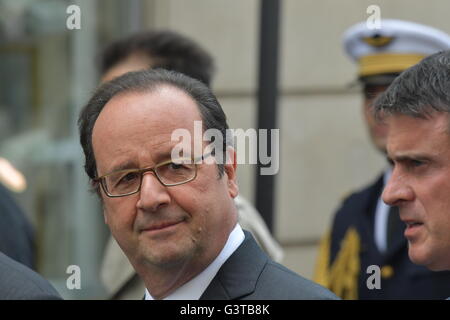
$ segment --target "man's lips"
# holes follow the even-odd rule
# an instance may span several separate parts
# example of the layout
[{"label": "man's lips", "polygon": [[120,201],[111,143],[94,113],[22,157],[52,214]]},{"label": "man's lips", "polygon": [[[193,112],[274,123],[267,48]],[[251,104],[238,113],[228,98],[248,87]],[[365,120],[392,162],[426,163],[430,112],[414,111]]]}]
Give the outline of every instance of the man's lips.
[{"label": "man's lips", "polygon": [[142,232],[155,231],[165,229],[178,224],[182,222],[183,220],[179,221],[177,221],[165,222],[155,223],[149,226],[145,227],[141,229]]},{"label": "man's lips", "polygon": [[408,228],[409,228],[419,225],[423,225],[423,223],[417,222],[408,222],[406,223],[407,227]]},{"label": "man's lips", "polygon": [[406,228],[404,234],[404,235],[406,238],[410,238],[416,235],[420,230],[424,223],[418,220],[408,219],[402,219],[402,221],[406,224]]}]

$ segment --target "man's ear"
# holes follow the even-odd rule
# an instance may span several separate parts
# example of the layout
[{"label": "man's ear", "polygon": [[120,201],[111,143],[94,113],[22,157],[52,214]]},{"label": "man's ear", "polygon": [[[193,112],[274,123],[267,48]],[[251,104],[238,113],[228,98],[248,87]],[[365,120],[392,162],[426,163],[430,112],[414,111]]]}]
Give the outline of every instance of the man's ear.
[{"label": "man's ear", "polygon": [[234,198],[238,195],[239,191],[238,185],[237,182],[237,177],[236,173],[237,169],[236,152],[234,148],[228,145],[227,149],[227,153],[226,160],[224,166],[224,173],[226,174],[228,191],[231,197]]},{"label": "man's ear", "polygon": [[103,191],[99,183],[97,182],[91,181],[91,187],[93,192],[98,196],[102,210],[102,212],[104,219],[105,224],[108,224],[106,211],[104,203],[103,195]]},{"label": "man's ear", "polygon": [[102,209],[105,224],[108,225],[108,221],[105,207],[103,204],[103,211]]}]

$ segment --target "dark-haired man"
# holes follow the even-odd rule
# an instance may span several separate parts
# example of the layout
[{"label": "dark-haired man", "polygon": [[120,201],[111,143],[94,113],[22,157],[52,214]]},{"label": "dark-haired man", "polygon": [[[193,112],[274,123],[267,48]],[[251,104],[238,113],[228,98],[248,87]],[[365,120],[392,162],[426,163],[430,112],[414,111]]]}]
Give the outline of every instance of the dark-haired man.
[{"label": "dark-haired man", "polygon": [[102,82],[108,81],[130,71],[136,71],[153,68],[162,68],[175,71],[180,72],[201,81],[210,87],[215,68],[213,59],[208,52],[191,39],[173,31],[165,30],[155,30],[142,32],[123,38],[111,43],[104,49],[99,57],[100,73],[102,76]]},{"label": "dark-haired man", "polygon": [[147,299],[335,299],[334,295],[318,285],[297,275],[266,256],[248,232],[244,233],[239,224],[237,210],[233,200],[239,194],[236,179],[236,155],[230,141],[224,136],[216,144],[230,160],[225,162],[206,149],[207,141],[193,141],[187,146],[201,145],[201,155],[196,158],[191,156],[197,152],[187,152],[174,158],[172,150],[180,142],[172,139],[174,131],[183,129],[195,138],[194,132],[195,122],[202,121],[204,130],[213,129],[224,134],[228,128],[225,115],[220,105],[208,87],[199,81],[179,73],[158,69],[129,73],[104,84],[96,92],[82,111],[79,119],[80,139],[86,159],[86,171],[102,200],[105,221],[118,243],[145,284]]},{"label": "dark-haired man", "polygon": [[[109,81],[127,72],[155,68],[162,68],[179,72],[201,81],[210,87],[214,73],[214,61],[210,54],[192,39],[173,31],[163,30],[154,30],[131,35],[110,44],[104,49],[99,57],[100,72],[102,76],[102,82]],[[136,299],[141,297],[144,285],[118,246],[113,237],[111,237],[106,248],[101,271],[101,277],[109,297],[115,299]],[[260,246],[276,261],[280,262],[283,256],[283,250],[270,233],[263,219],[254,207],[243,196],[236,196],[234,200],[238,209],[239,221],[243,228],[251,232]]]}]

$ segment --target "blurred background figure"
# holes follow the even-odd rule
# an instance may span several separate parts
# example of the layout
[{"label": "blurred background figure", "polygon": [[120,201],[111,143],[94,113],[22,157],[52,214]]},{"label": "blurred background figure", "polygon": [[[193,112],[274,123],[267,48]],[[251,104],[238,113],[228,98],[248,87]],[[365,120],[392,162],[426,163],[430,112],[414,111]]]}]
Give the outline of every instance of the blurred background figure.
[{"label": "blurred background figure", "polygon": [[[24,192],[28,186],[23,174],[17,167],[17,161],[2,150],[0,154],[0,252],[34,270],[36,266],[35,232],[28,215],[17,201],[16,196]],[[23,33],[23,9],[26,3],[20,0],[16,2],[0,1],[0,120],[0,146],[7,142],[11,135],[16,132],[22,121],[23,109],[14,105],[12,100],[18,101],[24,99],[25,95],[20,86],[11,89],[7,84],[15,81],[17,77],[11,76],[9,71],[15,68],[15,74],[21,74],[23,70],[13,62],[21,59],[18,50],[7,45],[9,39],[19,36]]]},{"label": "blurred background figure", "polygon": [[[177,71],[199,80],[211,87],[214,70],[214,61],[210,54],[192,40],[178,33],[170,31],[149,31],[132,35],[114,42],[105,48],[100,57],[100,70],[102,82],[109,81],[127,72],[153,68],[162,68]],[[101,270],[101,277],[110,298],[115,299],[141,299],[145,288],[144,284],[132,267],[124,253],[111,235],[107,244]],[[282,249],[270,233],[262,218],[255,208],[243,196],[237,196],[235,200],[239,216],[239,222],[243,229],[250,231],[260,245],[275,261],[280,262],[283,255]]]},{"label": "blurred background figure", "polygon": [[[449,296],[450,272],[434,273],[425,268],[413,264],[408,257],[407,242],[403,234],[406,226],[400,220],[397,207],[388,207],[381,199],[381,193],[391,173],[391,167],[387,165],[385,171],[371,184],[347,197],[335,215],[330,233],[325,237],[321,246],[317,266],[315,280],[333,291],[339,296],[345,299],[443,299]],[[399,20],[381,20],[381,29],[369,29],[365,21],[353,26],[347,30],[343,37],[345,53],[358,65],[358,78],[364,96],[363,115],[374,146],[382,153],[386,154],[386,140],[388,127],[374,119],[370,107],[377,95],[387,89],[390,83],[404,70],[417,63],[426,56],[450,48],[450,36],[441,31],[425,25]],[[381,273],[381,289],[368,289],[367,280],[374,272],[366,272],[371,265],[379,266]]]},{"label": "blurred background figure", "polygon": [[22,174],[9,163],[6,159],[0,157],[0,252],[21,263],[32,269],[35,269],[35,241],[34,230],[28,218],[16,202],[11,193],[11,191],[19,192],[24,190],[26,186],[26,181]]}]

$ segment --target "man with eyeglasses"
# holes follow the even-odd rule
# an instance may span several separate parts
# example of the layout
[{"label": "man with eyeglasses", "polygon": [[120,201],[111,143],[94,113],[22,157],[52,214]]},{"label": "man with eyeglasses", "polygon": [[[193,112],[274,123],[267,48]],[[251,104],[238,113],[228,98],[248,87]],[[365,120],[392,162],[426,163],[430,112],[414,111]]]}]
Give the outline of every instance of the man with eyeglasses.
[{"label": "man with eyeglasses", "polygon": [[[152,30],[136,33],[119,39],[107,45],[98,56],[102,84],[128,72],[156,68],[177,71],[199,80],[211,87],[215,72],[213,57],[198,43],[192,39],[177,32],[166,30]],[[129,299],[140,299],[145,288],[143,283],[114,239],[110,236],[105,247],[100,273],[100,277],[106,290],[107,298],[120,300]],[[238,211],[238,220],[241,226],[250,232],[261,247],[274,261],[281,262],[284,255],[283,249],[271,234],[260,214],[249,201],[239,194],[234,200]]]},{"label": "man with eyeglasses", "polygon": [[194,121],[202,121],[204,130],[217,128],[224,136],[228,126],[222,108],[208,87],[201,82],[179,73],[158,69],[129,73],[104,84],[98,89],[83,110],[79,119],[80,139],[86,159],[85,169],[102,201],[105,220],[115,238],[146,286],[145,299],[336,299],[332,293],[276,263],[266,256],[248,232],[243,231],[237,222],[237,212],[233,199],[239,193],[236,178],[236,154],[229,141],[225,139],[220,147],[230,161],[222,161],[204,150],[207,143],[203,143],[203,158],[195,159],[187,152],[180,158],[171,156],[173,148],[180,142],[172,140],[172,133],[178,129],[187,129],[194,138]]}]

